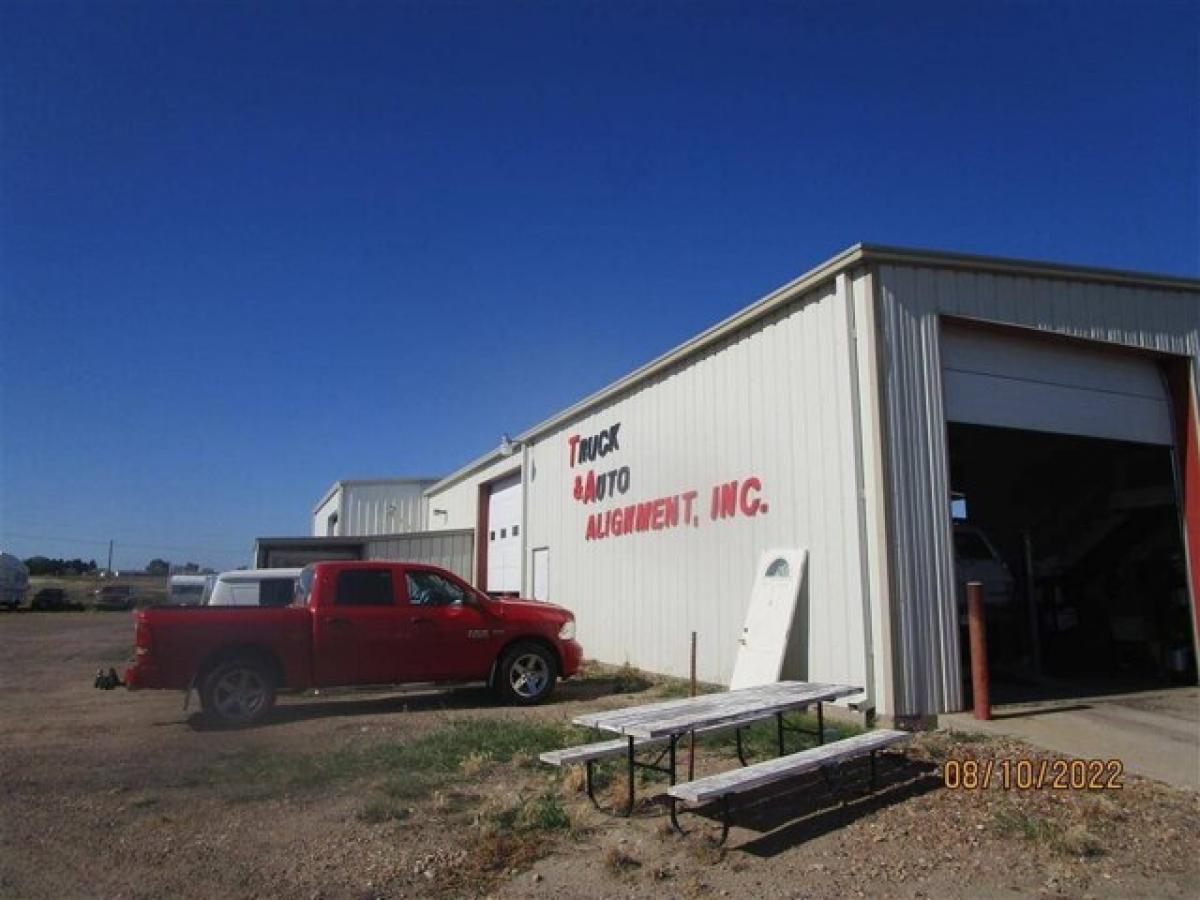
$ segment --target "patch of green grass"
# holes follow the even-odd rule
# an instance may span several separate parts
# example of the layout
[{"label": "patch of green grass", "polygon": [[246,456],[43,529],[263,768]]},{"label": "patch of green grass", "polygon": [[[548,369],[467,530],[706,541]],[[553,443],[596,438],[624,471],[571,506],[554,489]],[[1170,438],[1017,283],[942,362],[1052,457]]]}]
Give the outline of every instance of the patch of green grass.
[{"label": "patch of green grass", "polygon": [[[772,718],[759,721],[742,729],[742,742],[747,758],[754,760],[761,760],[779,755],[776,719]],[[786,752],[792,753],[815,746],[819,743],[817,737],[817,717],[806,713],[785,716],[784,744]],[[711,733],[698,738],[698,744],[728,755],[736,755],[736,743],[731,729],[727,731]],[[862,728],[846,723],[831,724],[828,720],[824,724],[825,742],[832,742],[861,732]]]},{"label": "patch of green grass", "polygon": [[652,683],[645,673],[625,662],[613,676],[613,692],[618,694],[643,692],[651,687]]},{"label": "patch of green grass", "polygon": [[515,803],[485,807],[479,815],[478,826],[482,834],[496,833],[523,834],[534,832],[570,830],[571,820],[556,791],[551,789],[531,797],[518,797]]},{"label": "patch of green grass", "polygon": [[241,800],[262,799],[295,790],[306,790],[353,779],[384,775],[383,791],[393,799],[415,799],[425,795],[461,772],[464,760],[484,758],[502,764],[517,758],[536,760],[537,753],[587,740],[585,731],[563,723],[519,720],[457,719],[408,743],[381,743],[369,746],[350,746],[317,753],[287,753],[244,750],[222,756],[209,770],[209,781],[243,787],[234,797]]},{"label": "patch of green grass", "polygon": [[667,678],[660,682],[655,691],[662,697],[668,699],[681,698],[690,696],[690,686],[687,680],[681,679]]},{"label": "patch of green grass", "polygon": [[1049,820],[1033,815],[1013,806],[1004,806],[994,813],[993,820],[1001,834],[1020,837],[1025,840],[1040,845],[1049,845],[1057,841],[1061,833],[1061,828]]},{"label": "patch of green grass", "polygon": [[547,791],[524,803],[516,821],[517,829],[525,831],[545,831],[568,830],[572,823],[556,792]]}]

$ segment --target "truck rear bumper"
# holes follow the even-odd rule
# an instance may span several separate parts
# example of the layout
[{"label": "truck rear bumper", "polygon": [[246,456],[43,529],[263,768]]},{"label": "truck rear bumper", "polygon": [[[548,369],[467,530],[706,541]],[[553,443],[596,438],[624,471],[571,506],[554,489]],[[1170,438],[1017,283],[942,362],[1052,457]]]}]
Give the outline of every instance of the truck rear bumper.
[{"label": "truck rear bumper", "polygon": [[160,686],[157,671],[154,666],[141,663],[134,663],[125,670],[124,677],[124,684],[129,690],[152,689]]}]

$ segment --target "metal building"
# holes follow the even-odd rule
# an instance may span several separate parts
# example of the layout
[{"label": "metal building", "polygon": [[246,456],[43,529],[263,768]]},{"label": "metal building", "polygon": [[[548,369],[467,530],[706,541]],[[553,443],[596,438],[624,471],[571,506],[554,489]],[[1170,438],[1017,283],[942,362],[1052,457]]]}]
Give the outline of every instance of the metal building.
[{"label": "metal building", "polygon": [[468,580],[473,578],[474,530],[461,529],[356,537],[260,537],[256,539],[252,559],[254,568],[296,567],[323,560],[386,560],[422,562],[441,566]]},{"label": "metal building", "polygon": [[424,494],[425,489],[436,482],[436,478],[378,479],[339,480],[332,485],[313,509],[312,535],[323,537],[351,537],[424,531],[428,519]]},{"label": "metal building", "polygon": [[1197,578],[1200,573],[1200,480],[1196,393],[1200,375],[1200,281],[1173,277],[856,245],[636,371],[474,461],[427,489],[431,527],[475,529],[475,582],[489,590],[516,591],[566,604],[577,614],[580,638],[591,657],[679,675],[687,671],[690,631],[698,632],[700,677],[728,681],[760,551],[775,547],[806,547],[810,562],[793,631],[793,675],[865,686],[857,706],[895,717],[925,716],[964,706],[961,586],[965,572],[984,572],[997,670],[1015,685],[1074,685],[1110,678],[1133,684],[1195,679]]}]

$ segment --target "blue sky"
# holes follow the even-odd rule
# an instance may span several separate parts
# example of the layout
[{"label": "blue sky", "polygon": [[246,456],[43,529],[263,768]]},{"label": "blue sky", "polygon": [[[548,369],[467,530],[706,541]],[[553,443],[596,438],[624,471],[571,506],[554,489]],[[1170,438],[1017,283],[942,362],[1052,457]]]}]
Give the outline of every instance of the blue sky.
[{"label": "blue sky", "polygon": [[1194,275],[1200,273],[1200,16],[1194,3],[957,3],[944,6],[786,3],[15,3],[0,5],[0,544],[12,553],[102,557],[111,536],[123,567],[159,556],[226,567],[246,563],[254,535],[306,533],[312,504],[335,478],[446,472],[676,344],[851,243],[869,241]]}]

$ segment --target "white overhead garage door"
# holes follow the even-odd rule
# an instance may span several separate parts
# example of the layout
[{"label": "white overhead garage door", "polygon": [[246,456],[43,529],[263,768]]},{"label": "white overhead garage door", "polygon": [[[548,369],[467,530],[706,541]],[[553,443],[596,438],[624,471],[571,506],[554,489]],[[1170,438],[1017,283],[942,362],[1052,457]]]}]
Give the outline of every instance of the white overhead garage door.
[{"label": "white overhead garage door", "polygon": [[488,544],[486,589],[490,591],[521,592],[521,542],[520,527],[522,507],[522,487],[520,475],[516,474],[496,482],[491,487],[488,512]]},{"label": "white overhead garage door", "polygon": [[941,341],[946,417],[949,421],[1167,445],[1173,443],[1169,402],[1166,388],[1156,363],[1150,358],[1078,344],[1034,339],[948,324],[943,326]]}]

